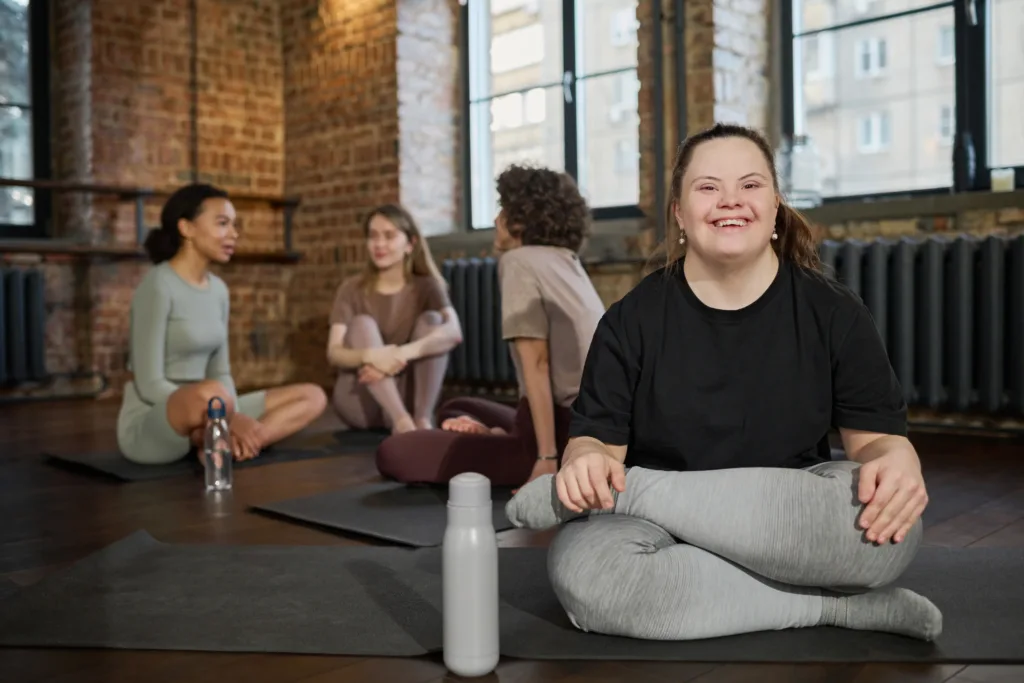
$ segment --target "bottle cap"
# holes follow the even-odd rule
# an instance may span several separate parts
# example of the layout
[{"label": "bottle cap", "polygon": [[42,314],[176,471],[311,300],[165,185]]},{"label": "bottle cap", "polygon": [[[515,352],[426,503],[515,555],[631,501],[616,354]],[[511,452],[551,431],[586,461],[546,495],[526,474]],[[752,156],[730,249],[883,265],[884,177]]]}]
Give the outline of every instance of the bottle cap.
[{"label": "bottle cap", "polygon": [[455,476],[449,482],[449,505],[457,507],[477,507],[491,505],[491,482],[485,475],[473,472],[467,472]]},{"label": "bottle cap", "polygon": [[[212,397],[208,404],[208,417],[211,419],[220,419],[226,417],[226,409],[224,401],[219,397]],[[214,407],[215,402],[220,403],[219,407]]]}]

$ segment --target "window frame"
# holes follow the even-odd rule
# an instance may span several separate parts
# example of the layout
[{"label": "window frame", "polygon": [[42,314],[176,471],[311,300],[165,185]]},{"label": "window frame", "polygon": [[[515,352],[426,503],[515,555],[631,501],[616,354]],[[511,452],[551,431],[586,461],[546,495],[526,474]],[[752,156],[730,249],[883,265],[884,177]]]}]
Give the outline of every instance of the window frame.
[{"label": "window frame", "polygon": [[[49,3],[44,0],[28,0],[29,26],[29,72],[30,101],[28,105],[32,131],[32,160],[34,180],[50,179],[52,160],[51,156],[50,45]],[[48,190],[33,189],[34,222],[30,224],[13,224],[0,222],[0,239],[34,239],[49,237],[52,212],[51,198],[52,192]],[[12,103],[4,106],[18,106],[24,103]]]},{"label": "window frame", "polygon": [[[580,85],[591,79],[625,73],[635,73],[639,79],[640,58],[634,66],[586,74],[586,79],[579,80],[576,65],[577,40],[580,24],[577,14],[576,0],[561,0],[562,14],[562,87],[569,97],[563,95],[562,114],[564,170],[578,182],[580,156],[578,144],[580,125],[577,113],[578,92]],[[458,10],[460,65],[461,145],[462,204],[464,229],[469,232],[493,229],[493,225],[473,226],[473,194],[471,186],[474,146],[471,122],[472,108],[470,62],[473,51],[469,3],[460,3]],[[640,163],[638,159],[638,203],[591,208],[592,219],[596,221],[641,218],[645,215],[639,206],[640,184]],[[532,87],[551,87],[551,83],[539,83]],[[640,149],[639,125],[635,148]],[[492,98],[510,93],[493,93]],[[478,0],[487,4],[489,11],[489,0]]]},{"label": "window frame", "polygon": [[[954,76],[952,160],[953,181],[951,186],[920,189],[912,189],[862,195],[843,195],[823,197],[824,204],[854,201],[875,201],[881,198],[916,197],[950,193],[985,192],[991,190],[991,167],[988,155],[990,79],[988,57],[990,42],[988,0],[952,0],[938,1],[907,10],[857,19],[794,34],[793,0],[780,0],[780,48],[779,53],[782,87],[780,132],[783,139],[791,139],[795,131],[795,106],[799,95],[795,81],[794,42],[802,36],[833,34],[838,30],[888,21],[951,7],[954,15]],[[1024,189],[1024,164],[1012,167],[1015,175],[1014,190]]]}]

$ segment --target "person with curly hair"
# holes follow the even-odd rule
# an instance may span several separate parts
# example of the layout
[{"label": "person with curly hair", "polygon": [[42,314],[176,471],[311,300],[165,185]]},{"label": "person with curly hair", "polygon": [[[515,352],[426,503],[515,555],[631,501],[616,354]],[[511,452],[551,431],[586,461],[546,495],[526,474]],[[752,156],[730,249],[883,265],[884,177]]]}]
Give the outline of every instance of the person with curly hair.
[{"label": "person with curly hair", "polygon": [[[690,136],[679,149],[669,187],[667,262],[609,308],[595,333],[572,412],[570,439],[559,471],[523,485],[505,509],[514,526],[539,529],[559,526],[546,565],[552,586],[571,622],[582,631],[655,640],[705,639],[759,631],[821,626],[884,632],[930,641],[942,632],[942,613],[928,598],[894,584],[914,560],[923,539],[921,516],[928,502],[921,461],[907,435],[907,405],[871,312],[853,291],[822,273],[811,225],[781,197],[772,149],[761,134],[743,126],[720,124]],[[838,430],[846,457],[832,458],[829,434]]]},{"label": "person with curly hair", "polygon": [[379,446],[376,458],[380,473],[406,483],[447,483],[451,477],[466,471],[481,472],[496,486],[516,486],[557,469],[559,455],[567,443],[571,403],[576,399],[588,347],[605,308],[578,256],[591,227],[589,208],[572,177],[549,169],[512,165],[497,177],[500,210],[495,221],[495,249],[501,254],[498,263],[503,338],[509,342],[520,395],[517,407],[470,397],[459,397],[442,405],[438,415],[440,429],[391,436]]}]

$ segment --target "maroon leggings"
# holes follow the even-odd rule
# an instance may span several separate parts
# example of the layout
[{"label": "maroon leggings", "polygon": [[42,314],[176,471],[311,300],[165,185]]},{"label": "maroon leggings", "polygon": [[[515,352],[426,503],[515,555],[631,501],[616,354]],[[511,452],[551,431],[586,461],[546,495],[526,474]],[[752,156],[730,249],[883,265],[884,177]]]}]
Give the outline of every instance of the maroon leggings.
[{"label": "maroon leggings", "polygon": [[[517,408],[479,398],[455,398],[442,405],[438,414],[438,426],[446,419],[463,415],[471,416],[489,427],[499,427],[508,433],[503,435],[485,434],[468,434],[437,429],[412,431],[390,436],[381,443],[376,454],[376,465],[382,475],[404,483],[427,483],[446,484],[453,476],[465,472],[478,472],[488,477],[494,486],[516,486],[525,483],[533,469],[538,453],[529,404],[525,398],[521,399]],[[559,456],[567,445],[570,408],[555,406],[556,445]]]}]

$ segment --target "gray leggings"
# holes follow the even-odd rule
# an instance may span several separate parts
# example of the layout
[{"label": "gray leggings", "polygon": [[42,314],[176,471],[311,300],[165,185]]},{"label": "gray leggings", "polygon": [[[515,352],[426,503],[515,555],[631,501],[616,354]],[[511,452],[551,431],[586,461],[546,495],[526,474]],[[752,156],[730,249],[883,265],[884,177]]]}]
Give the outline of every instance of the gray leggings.
[{"label": "gray leggings", "polygon": [[756,468],[692,472],[629,471],[625,493],[621,494],[614,514],[598,513],[563,525],[551,546],[548,569],[555,593],[577,629],[636,638],[682,640],[821,624],[824,588],[837,593],[858,593],[889,584],[900,576],[915,556],[923,537],[920,521],[901,543],[878,546],[866,540],[856,522],[863,507],[857,499],[856,462],[827,462],[803,470]]}]

